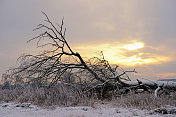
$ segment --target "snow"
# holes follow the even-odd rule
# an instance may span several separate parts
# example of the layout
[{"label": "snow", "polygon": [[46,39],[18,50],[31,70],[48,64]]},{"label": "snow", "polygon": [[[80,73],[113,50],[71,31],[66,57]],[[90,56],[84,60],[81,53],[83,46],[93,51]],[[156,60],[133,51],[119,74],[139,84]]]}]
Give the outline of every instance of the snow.
[{"label": "snow", "polygon": [[104,104],[99,104],[95,105],[95,107],[82,106],[72,107],[58,107],[47,109],[49,108],[44,108],[33,105],[32,105],[29,103],[24,104],[8,103],[1,103],[0,106],[0,117],[137,117],[135,116],[142,117],[175,117],[176,115],[167,114],[165,115],[157,114],[147,110],[142,110],[127,108],[122,108],[114,107],[110,105]]},{"label": "snow", "polygon": [[[166,87],[176,87],[176,82],[170,81],[142,81],[142,84],[145,85],[154,85]],[[129,84],[130,85],[135,85],[133,86],[138,85],[138,82],[136,81],[126,81],[125,83]]]},{"label": "snow", "polygon": [[156,98],[157,96],[158,93],[160,89],[161,91],[161,87],[159,87],[155,90],[154,95]]}]

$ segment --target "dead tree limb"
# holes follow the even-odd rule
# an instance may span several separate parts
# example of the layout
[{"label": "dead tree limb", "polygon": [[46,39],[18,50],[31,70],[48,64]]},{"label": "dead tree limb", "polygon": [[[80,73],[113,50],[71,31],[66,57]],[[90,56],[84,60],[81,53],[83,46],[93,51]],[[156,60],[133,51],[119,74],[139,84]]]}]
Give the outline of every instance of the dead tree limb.
[{"label": "dead tree limb", "polygon": [[[64,82],[63,78],[64,74],[68,73],[69,72],[73,72],[70,74],[77,76],[76,74],[86,74],[86,76],[79,76],[80,81],[89,82],[94,82],[98,81],[103,84],[108,86],[109,87],[113,87],[118,86],[113,82],[118,82],[124,85],[126,84],[121,80],[129,80],[130,80],[128,77],[125,79],[122,76],[126,75],[127,72],[136,72],[134,71],[123,71],[123,73],[118,75],[117,71],[119,67],[117,66],[113,68],[111,66],[104,58],[103,54],[102,53],[102,58],[94,57],[90,59],[86,60],[83,59],[81,55],[77,52],[73,51],[69,43],[67,42],[66,37],[66,29],[64,26],[64,20],[63,18],[60,25],[54,25],[47,15],[43,12],[42,12],[46,19],[45,19],[43,24],[39,24],[34,30],[34,31],[38,30],[43,32],[31,39],[27,41],[29,43],[36,40],[37,42],[37,47],[41,48],[39,47],[45,48],[41,53],[37,55],[27,54],[22,55],[18,60],[22,63],[19,67],[12,69],[8,70],[10,71],[11,79],[18,75],[24,76],[23,77],[24,82],[31,83],[37,83],[42,84],[49,83],[49,87],[59,82]],[[74,82],[78,82],[78,78],[75,78]],[[51,49],[46,49],[49,48]]]},{"label": "dead tree limb", "polygon": [[[45,49],[41,53],[37,55],[27,54],[22,55],[18,60],[21,62],[20,66],[16,68],[10,69],[7,76],[11,77],[10,78],[10,82],[15,83],[17,76],[24,78],[19,80],[26,83],[49,84],[49,88],[50,87],[60,82],[64,83],[67,82],[66,77],[68,73],[72,79],[70,83],[79,83],[83,84],[83,83],[87,84],[85,89],[86,91],[103,89],[103,94],[109,91],[119,89],[126,88],[129,90],[143,89],[147,91],[149,89],[157,89],[159,85],[157,83],[137,81],[135,82],[131,81],[127,74],[132,72],[136,73],[135,69],[131,71],[126,71],[122,69],[118,66],[112,67],[109,63],[104,57],[101,51],[101,57],[94,57],[87,60],[83,59],[83,58],[79,53],[74,51],[71,47],[66,38],[66,29],[64,25],[64,20],[63,18],[60,25],[55,25],[44,12],[42,12],[46,19],[45,19],[43,24],[39,24],[34,30],[35,31],[37,30],[42,31],[41,33],[28,41],[26,42],[30,43],[32,41],[37,41],[37,47]],[[163,87],[167,88],[167,87],[175,90],[176,85],[172,86],[171,84],[167,85],[164,84]],[[97,85],[92,86],[91,83],[95,83]]]}]

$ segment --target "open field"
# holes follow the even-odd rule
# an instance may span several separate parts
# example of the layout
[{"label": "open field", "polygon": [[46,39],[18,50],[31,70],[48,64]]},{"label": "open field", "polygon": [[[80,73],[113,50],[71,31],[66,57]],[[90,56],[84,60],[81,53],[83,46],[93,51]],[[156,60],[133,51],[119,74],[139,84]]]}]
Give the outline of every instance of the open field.
[{"label": "open field", "polygon": [[164,115],[155,113],[154,111],[145,110],[141,110],[133,108],[129,108],[115,107],[110,104],[97,104],[93,107],[87,106],[67,107],[62,107],[44,108],[40,107],[32,105],[31,105],[28,103],[19,104],[17,103],[1,103],[0,106],[0,116],[3,117],[45,117],[137,117],[135,116],[142,117],[175,117],[176,115],[170,114],[166,114]]},{"label": "open field", "polygon": [[120,92],[111,92],[106,95],[106,98],[102,99],[100,96],[95,93],[90,96],[87,95],[83,92],[77,87],[68,86],[64,85],[59,85],[59,86],[51,88],[31,88],[27,88],[7,89],[0,89],[0,102],[8,102],[27,103],[29,102],[35,105],[44,106],[89,106],[93,107],[95,103],[99,102],[102,103],[111,103],[115,106],[120,107],[130,108],[147,109],[151,110],[152,109],[159,108],[166,105],[175,106],[176,106],[176,96],[175,92],[172,93],[168,95],[162,95],[158,97],[155,97],[153,93],[144,92],[142,93],[134,93],[136,92],[125,94],[117,94]]},{"label": "open field", "polygon": [[[109,98],[104,99],[100,99],[95,95],[89,97],[79,90],[70,89],[70,87],[66,87],[62,86],[62,87],[53,88],[49,89],[45,88],[28,88],[14,89],[12,90],[8,89],[0,90],[0,117],[24,117],[22,116],[29,117],[59,117],[116,117],[130,117],[134,116],[145,117],[174,117],[176,112],[176,94],[168,95],[163,95],[157,98],[152,94],[148,93],[144,93],[138,94],[132,93],[124,95],[119,95],[112,94],[114,93],[109,94]],[[162,108],[166,109],[171,107],[174,108],[173,114],[169,114],[164,111],[161,113],[166,113],[164,114],[153,112],[158,108]]]}]

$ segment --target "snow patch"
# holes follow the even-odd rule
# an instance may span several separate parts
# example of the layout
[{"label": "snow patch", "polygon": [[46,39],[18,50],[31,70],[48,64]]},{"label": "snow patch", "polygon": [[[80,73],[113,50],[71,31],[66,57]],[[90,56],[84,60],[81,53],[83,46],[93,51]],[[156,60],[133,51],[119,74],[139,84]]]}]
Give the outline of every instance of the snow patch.
[{"label": "snow patch", "polygon": [[172,117],[176,116],[176,115],[166,114],[164,115],[153,112],[151,113],[150,111],[146,110],[142,110],[126,108],[120,108],[114,107],[110,105],[104,104],[98,104],[94,107],[81,106],[75,107],[56,107],[55,109],[51,109],[43,108],[33,105],[29,103],[18,104],[14,103],[3,103],[1,104],[0,105],[0,117],[137,117],[135,116],[142,117]]}]

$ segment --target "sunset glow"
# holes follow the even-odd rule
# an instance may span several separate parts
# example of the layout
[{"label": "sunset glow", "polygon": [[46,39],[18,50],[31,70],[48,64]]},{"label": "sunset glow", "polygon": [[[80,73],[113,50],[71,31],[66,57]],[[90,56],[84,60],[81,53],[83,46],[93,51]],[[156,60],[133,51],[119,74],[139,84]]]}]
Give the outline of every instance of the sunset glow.
[{"label": "sunset glow", "polygon": [[[128,44],[113,42],[114,43],[95,44],[97,45],[92,44],[86,45],[79,45],[75,47],[76,50],[80,52],[82,56],[89,58],[96,56],[98,56],[98,52],[103,51],[105,58],[106,59],[112,64],[116,64],[120,65],[129,66],[143,65],[160,64],[164,62],[167,62],[171,60],[172,59],[166,56],[161,55],[154,53],[150,53],[142,52],[141,48],[145,48],[144,43],[142,42],[128,43]],[[129,52],[129,56],[128,54]],[[130,53],[131,52],[133,53]]]},{"label": "sunset glow", "polygon": [[161,78],[175,78],[176,77],[176,73],[160,73],[155,75],[158,77]]},{"label": "sunset glow", "polygon": [[[37,25],[43,23],[48,26],[46,21],[44,21],[46,17],[41,13],[41,11],[45,12],[51,20],[58,30],[63,18],[63,29],[66,27],[65,38],[73,51],[79,53],[85,59],[97,56],[98,58],[100,55],[100,51],[103,51],[104,57],[112,64],[117,64],[123,68],[136,68],[137,72],[140,68],[143,77],[153,79],[166,77],[167,76],[176,78],[175,74],[176,72],[176,22],[176,1],[174,0],[51,0],[53,1],[45,0],[0,0],[0,12],[1,16],[0,21],[0,54],[1,58],[0,65],[0,76],[10,68],[16,65],[16,60],[21,54],[26,53],[36,55],[40,53],[40,51],[46,50],[52,48],[36,48],[37,44],[37,40],[30,43],[26,44],[28,40],[40,34],[45,29],[33,31],[31,31],[37,27]],[[47,39],[40,39],[45,43]],[[49,33],[53,33],[50,29]],[[147,73],[147,68],[150,69]]]},{"label": "sunset glow", "polygon": [[124,46],[123,48],[129,50],[136,50],[144,47],[144,43],[132,43],[134,44],[129,44]]}]

